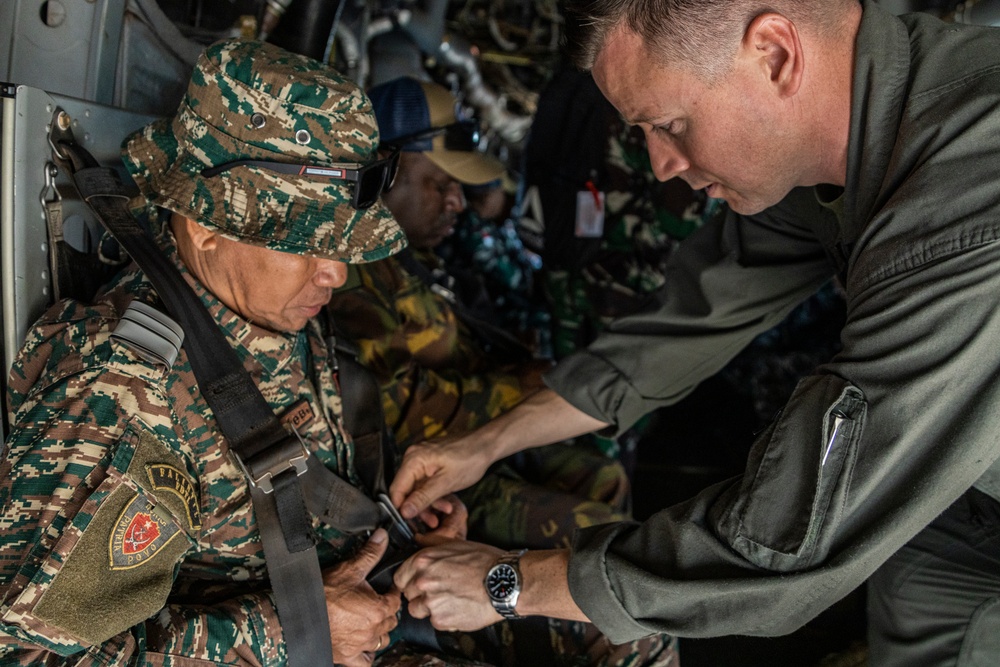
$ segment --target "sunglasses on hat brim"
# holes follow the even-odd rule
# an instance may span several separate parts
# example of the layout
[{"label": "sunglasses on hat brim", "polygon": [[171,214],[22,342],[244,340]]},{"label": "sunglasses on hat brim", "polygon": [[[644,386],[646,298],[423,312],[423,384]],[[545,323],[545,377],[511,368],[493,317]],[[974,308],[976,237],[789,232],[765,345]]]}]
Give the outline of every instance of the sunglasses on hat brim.
[{"label": "sunglasses on hat brim", "polygon": [[351,203],[355,209],[366,209],[372,206],[383,193],[390,190],[397,174],[399,162],[400,147],[387,145],[379,149],[389,153],[387,157],[368,164],[350,163],[327,165],[319,165],[248,159],[231,161],[203,169],[200,173],[205,178],[211,178],[239,166],[256,167],[277,173],[352,182],[353,184]]},{"label": "sunglasses on hat brim", "polygon": [[393,139],[391,145],[403,148],[410,144],[444,134],[444,146],[446,150],[470,152],[478,150],[480,138],[480,130],[478,122],[471,120],[464,120],[445,126],[429,128]]}]

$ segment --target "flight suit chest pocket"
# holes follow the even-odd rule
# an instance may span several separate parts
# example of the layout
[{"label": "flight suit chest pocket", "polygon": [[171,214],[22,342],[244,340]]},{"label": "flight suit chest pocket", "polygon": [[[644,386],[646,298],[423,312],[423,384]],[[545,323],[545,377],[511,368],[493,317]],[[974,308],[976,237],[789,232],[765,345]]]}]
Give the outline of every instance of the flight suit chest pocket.
[{"label": "flight suit chest pocket", "polygon": [[834,376],[809,376],[800,382],[782,413],[754,445],[739,494],[720,523],[720,531],[727,536],[733,547],[754,563],[771,570],[790,571],[808,568],[826,557],[834,534],[841,522],[867,409],[863,393],[844,379]]}]

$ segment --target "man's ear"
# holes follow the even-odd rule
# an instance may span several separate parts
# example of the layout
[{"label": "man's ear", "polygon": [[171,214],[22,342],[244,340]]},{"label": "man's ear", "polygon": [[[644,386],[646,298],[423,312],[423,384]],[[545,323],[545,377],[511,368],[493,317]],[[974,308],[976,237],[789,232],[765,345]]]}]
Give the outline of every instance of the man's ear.
[{"label": "man's ear", "polygon": [[200,224],[192,219],[178,215],[175,221],[175,236],[177,232],[176,226],[181,227],[181,233],[188,237],[192,246],[196,249],[203,252],[215,250],[218,244],[219,238],[215,232]]},{"label": "man's ear", "polygon": [[791,97],[797,93],[802,82],[804,65],[802,46],[798,30],[793,22],[788,18],[778,13],[765,13],[756,17],[746,30],[741,48],[759,66],[760,70],[781,97]]}]

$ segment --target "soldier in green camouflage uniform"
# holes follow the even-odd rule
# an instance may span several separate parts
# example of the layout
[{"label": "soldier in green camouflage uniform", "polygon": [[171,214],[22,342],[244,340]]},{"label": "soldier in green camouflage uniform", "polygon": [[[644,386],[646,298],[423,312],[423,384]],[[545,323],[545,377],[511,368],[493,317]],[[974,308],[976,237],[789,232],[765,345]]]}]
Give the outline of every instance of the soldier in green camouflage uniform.
[{"label": "soldier in green camouflage uniform", "polygon": [[[677,244],[717,211],[720,203],[694,191],[679,178],[660,183],[652,173],[642,129],[628,126],[595,86],[590,74],[572,68],[559,72],[541,96],[527,151],[526,182],[539,196],[526,198],[526,216],[544,224],[544,236],[542,281],[551,309],[553,359],[559,360],[588,345],[614,319],[638,310],[646,298],[664,284],[666,261]],[[609,456],[625,458],[629,466],[635,453],[632,449],[648,423],[648,415],[616,440],[595,435],[587,437]],[[603,196],[602,224],[587,230],[580,227],[577,194]]]},{"label": "soldier in green camouflage uniform", "polygon": [[[481,283],[490,303],[493,321],[528,343],[540,357],[551,357],[551,317],[536,279],[540,258],[526,248],[519,234],[519,226],[514,218],[508,216],[507,195],[501,181],[483,186],[467,186],[463,189],[469,204],[459,217],[453,233],[434,252],[443,259],[447,270],[459,280],[468,280]],[[505,203],[502,207],[497,205],[497,199]]]},{"label": "soldier in green camouflage uniform", "polygon": [[[328,307],[344,334],[359,344],[363,361],[381,379],[385,417],[401,445],[462,433],[482,425],[541,387],[540,375],[549,362],[533,361],[510,364],[491,356],[462,321],[438,284],[434,288],[395,257],[350,269],[346,285],[335,292]],[[628,517],[628,480],[620,464],[585,448],[557,444],[503,463],[461,496],[469,508],[469,531],[476,539],[506,548],[567,546],[575,528]],[[434,142],[413,145],[403,142],[399,177],[384,200],[408,235],[414,259],[435,275],[442,271],[441,261],[431,250],[450,231],[464,205],[458,183],[482,183],[496,178],[503,167],[465,155],[449,156],[436,135]],[[548,629],[561,664],[602,665],[679,665],[675,640],[658,635],[626,646],[613,646],[589,624],[552,620]],[[413,84],[388,83],[369,91],[384,140],[389,143],[428,128],[440,128],[454,122],[454,99],[435,84],[420,83],[432,109],[422,120],[411,104],[395,105],[390,94],[413,100]],[[470,654],[494,662],[513,665],[510,654],[503,659],[474,651]]]},{"label": "soldier in green camouflage uniform", "polygon": [[609,118],[606,171],[602,191],[605,195],[604,232],[593,260],[582,267],[546,266],[545,281],[553,310],[554,356],[560,359],[585,346],[613,320],[639,308],[645,296],[657,291],[664,283],[666,260],[679,242],[701,225],[703,220],[718,210],[718,201],[706,199],[703,193],[693,192],[682,181],[660,182],[653,175],[641,128],[628,126],[616,113]]},{"label": "soldier in green camouflage uniform", "polygon": [[[10,374],[9,414],[12,427],[0,473],[0,660],[1,664],[156,665],[226,664],[285,665],[286,652],[247,483],[201,394],[184,350],[171,362],[158,363],[116,332],[124,314],[139,303],[157,307],[157,295],[142,272],[132,266],[89,305],[69,300],[55,304],[30,332]],[[175,119],[155,123],[126,140],[124,160],[148,202],[173,213],[159,240],[163,251],[182,272],[277,415],[292,422],[320,463],[357,484],[352,441],[340,426],[341,402],[329,353],[314,316],[346,275],[345,263],[376,260],[399,250],[406,243],[396,223],[382,206],[353,207],[349,182],[273,173],[267,165],[235,165],[216,176],[202,176],[202,169],[237,159],[278,160],[322,166],[338,163],[373,164],[378,136],[367,97],[351,83],[315,62],[260,43],[224,42],[209,48],[199,61],[185,99]],[[314,519],[335,657],[350,666],[370,664],[372,652],[387,645],[400,603],[397,591],[378,596],[364,580],[385,549],[384,531],[350,537]],[[405,656],[380,659],[382,665],[472,664],[408,651]],[[447,534],[462,535],[461,526],[452,522]]]},{"label": "soldier in green camouflage uniform", "polygon": [[[541,373],[550,366],[546,360],[509,363],[490,354],[467,327],[439,284],[429,284],[398,256],[350,269],[346,286],[336,291],[328,307],[345,335],[358,343],[363,361],[383,384],[384,414],[401,447],[424,440],[467,432],[489,421],[541,387]],[[490,182],[504,171],[501,164],[471,150],[448,150],[434,138],[424,143],[397,141],[426,129],[445,127],[455,122],[455,99],[441,86],[400,78],[369,91],[384,142],[398,142],[403,150],[399,175],[384,200],[408,236],[413,259],[439,278],[444,268],[432,249],[449,235],[464,204],[460,184]],[[538,460],[521,461],[516,474],[510,465],[465,496],[471,515],[470,530],[479,538],[500,546],[541,546],[566,543],[576,527],[624,517],[628,483],[617,464],[578,450],[566,456],[564,447],[554,446]],[[525,494],[528,489],[542,493],[543,503]],[[423,108],[414,109],[412,98],[427,99]]]},{"label": "soldier in green camouflage uniform", "polygon": [[[362,361],[375,372],[383,386],[383,410],[401,445],[466,432],[502,413],[541,386],[540,373],[549,363],[531,362],[515,365],[498,363],[485,353],[468,329],[459,321],[448,301],[406,270],[393,258],[363,266],[351,267],[346,285],[335,293],[328,306],[343,333],[360,345]],[[575,528],[627,517],[628,483],[620,464],[595,452],[556,444],[501,466],[462,496],[470,511],[470,531],[479,540],[506,547],[523,546],[567,545]],[[417,252],[418,259],[435,260],[431,253]]]}]

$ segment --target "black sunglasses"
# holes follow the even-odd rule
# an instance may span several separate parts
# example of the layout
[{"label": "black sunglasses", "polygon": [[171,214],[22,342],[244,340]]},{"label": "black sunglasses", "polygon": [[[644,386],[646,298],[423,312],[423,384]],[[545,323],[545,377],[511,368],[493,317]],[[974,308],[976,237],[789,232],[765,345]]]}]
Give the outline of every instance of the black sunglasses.
[{"label": "black sunglasses", "polygon": [[463,120],[446,126],[429,128],[393,139],[391,144],[395,146],[404,147],[409,144],[443,134],[445,147],[447,150],[462,151],[468,152],[478,150],[480,138],[480,130],[478,122],[473,120]]},{"label": "black sunglasses", "polygon": [[388,156],[366,165],[355,163],[329,165],[325,166],[250,159],[232,161],[203,169],[200,174],[207,179],[239,166],[252,166],[283,174],[298,175],[354,182],[351,203],[355,209],[367,209],[375,203],[382,193],[390,190],[398,171],[400,148],[396,146],[386,146],[385,150],[390,151]]}]

